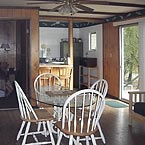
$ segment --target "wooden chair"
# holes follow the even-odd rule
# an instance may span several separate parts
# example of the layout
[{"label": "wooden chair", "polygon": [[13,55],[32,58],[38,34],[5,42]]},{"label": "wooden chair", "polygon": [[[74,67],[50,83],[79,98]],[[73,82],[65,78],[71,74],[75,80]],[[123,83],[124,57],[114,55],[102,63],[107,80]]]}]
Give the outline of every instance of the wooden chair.
[{"label": "wooden chair", "polygon": [[40,67],[39,70],[39,74],[48,73],[52,73],[52,67]]},{"label": "wooden chair", "polygon": [[[97,125],[99,121],[105,106],[104,96],[102,94],[95,90],[89,89],[83,89],[85,90],[81,90],[73,94],[66,100],[64,105],[63,107],[63,111],[62,120],[55,123],[56,126],[59,130],[57,145],[59,145],[61,141],[63,135],[67,137],[69,137],[69,145],[72,145],[73,143],[78,144],[82,141],[86,141],[86,144],[89,144],[89,141],[92,141],[93,145],[96,145],[96,141],[97,137],[95,137],[96,133],[98,132],[98,128]],[[77,112],[78,108],[82,108],[80,110],[80,116],[78,119],[78,115]],[[85,115],[85,110],[86,106],[88,110],[86,113],[88,113],[88,115]],[[74,111],[73,115],[73,119],[72,116],[72,107]],[[94,104],[96,104],[95,107],[94,109]]]},{"label": "wooden chair", "polygon": [[[17,140],[19,140],[20,136],[24,136],[22,141],[22,145],[31,144],[50,144],[55,145],[54,139],[51,130],[51,120],[53,120],[53,116],[47,111],[44,109],[36,109],[34,110],[28,100],[23,91],[19,85],[15,80],[14,82],[15,86],[18,100],[19,106],[20,114],[22,121],[21,127],[19,131],[17,136]],[[48,140],[42,141],[38,141],[37,137],[35,136],[38,134],[45,135],[46,138],[49,132],[50,138],[50,140],[46,141]],[[32,135],[33,137],[36,142],[34,143],[26,143],[28,134],[29,135]],[[33,130],[33,131],[30,130],[30,126],[34,125],[32,124],[35,124],[37,128],[36,127],[36,131]],[[41,131],[41,127],[43,128]],[[42,127],[41,125],[42,123]],[[24,134],[23,132],[24,130]]]},{"label": "wooden chair", "polygon": [[62,82],[63,87],[69,89],[70,89],[70,85],[72,72],[72,67],[60,67],[59,70],[59,77]]},{"label": "wooden chair", "polygon": [[46,95],[47,97],[46,91],[53,90],[61,90],[62,86],[61,80],[55,75],[54,75],[51,73],[44,73],[39,75],[38,75],[34,81],[34,87],[37,103],[37,104],[40,108],[41,107],[40,103],[41,101],[39,100],[44,99],[45,99]]},{"label": "wooden chair", "polygon": [[127,92],[129,93],[129,125],[133,126],[132,125],[132,120],[134,119],[143,123],[145,123],[145,91],[131,91]]}]

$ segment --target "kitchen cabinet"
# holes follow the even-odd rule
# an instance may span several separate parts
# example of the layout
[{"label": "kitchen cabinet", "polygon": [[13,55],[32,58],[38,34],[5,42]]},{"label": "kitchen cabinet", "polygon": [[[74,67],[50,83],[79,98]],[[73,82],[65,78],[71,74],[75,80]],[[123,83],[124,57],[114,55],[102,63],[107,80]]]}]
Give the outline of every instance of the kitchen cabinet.
[{"label": "kitchen cabinet", "polygon": [[[74,83],[73,87],[75,88],[79,88],[79,66],[81,63],[81,59],[83,56],[83,42],[74,42],[73,45],[73,85]],[[67,42],[60,42],[60,57],[66,57],[70,56],[70,54],[69,43]]]}]

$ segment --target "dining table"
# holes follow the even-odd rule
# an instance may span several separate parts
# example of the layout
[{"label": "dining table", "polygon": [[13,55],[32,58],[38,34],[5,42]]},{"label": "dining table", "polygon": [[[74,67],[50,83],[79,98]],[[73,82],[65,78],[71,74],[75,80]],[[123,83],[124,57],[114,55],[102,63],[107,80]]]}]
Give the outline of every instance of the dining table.
[{"label": "dining table", "polygon": [[62,116],[62,109],[64,105],[64,104],[68,97],[77,91],[76,89],[72,90],[67,89],[55,90],[57,89],[53,89],[51,90],[47,90],[45,91],[45,95],[40,95],[38,100],[36,101],[40,101],[39,102],[53,107],[54,114],[53,115],[55,119],[60,120]]},{"label": "dining table", "polygon": [[64,104],[67,98],[71,95],[77,91],[78,90],[47,90],[46,92],[45,90],[45,95],[40,96],[39,98],[39,102],[49,105],[59,107],[63,107]]}]

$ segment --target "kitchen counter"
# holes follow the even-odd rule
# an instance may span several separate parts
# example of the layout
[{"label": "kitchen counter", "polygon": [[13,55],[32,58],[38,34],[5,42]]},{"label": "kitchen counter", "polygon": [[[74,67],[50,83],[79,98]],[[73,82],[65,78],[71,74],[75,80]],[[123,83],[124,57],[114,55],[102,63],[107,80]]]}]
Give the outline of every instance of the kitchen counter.
[{"label": "kitchen counter", "polygon": [[54,63],[40,63],[39,65],[40,69],[42,67],[50,67],[54,68],[61,67],[72,67],[73,65],[64,64]]}]

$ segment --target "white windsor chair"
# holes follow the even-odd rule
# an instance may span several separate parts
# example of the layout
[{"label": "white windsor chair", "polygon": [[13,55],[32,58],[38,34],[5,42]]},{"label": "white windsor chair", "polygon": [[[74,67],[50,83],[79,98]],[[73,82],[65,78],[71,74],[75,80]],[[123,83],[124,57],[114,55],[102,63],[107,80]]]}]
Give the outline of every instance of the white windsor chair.
[{"label": "white windsor chair", "polygon": [[44,73],[39,75],[38,75],[34,81],[34,88],[37,102],[37,106],[41,107],[40,103],[41,101],[40,102],[41,98],[43,100],[45,100],[46,96],[47,98],[48,96],[46,93],[46,91],[61,90],[62,86],[61,80],[55,75],[51,73]]},{"label": "white windsor chair", "polygon": [[[26,96],[21,88],[17,82],[18,81],[14,81],[15,86],[18,100],[19,106],[20,114],[22,121],[22,123],[19,131],[17,136],[17,140],[19,140],[20,136],[24,136],[22,141],[22,145],[31,145],[29,144],[33,145],[38,144],[50,144],[55,145],[54,139],[51,130],[51,120],[53,120],[53,117],[47,110],[43,109],[36,109],[34,110],[28,100]],[[45,137],[48,137],[48,133],[49,131],[50,140],[46,141],[38,141],[37,137],[35,136],[38,134],[45,135]],[[32,135],[34,139],[37,142],[33,143],[26,143],[27,137],[28,135]],[[34,124],[38,126],[37,127],[36,131],[31,131],[30,129],[30,125],[31,127],[33,123]],[[40,124],[42,124],[43,128],[41,131]]]},{"label": "white windsor chair", "polygon": [[[62,120],[55,123],[56,126],[59,130],[57,145],[60,145],[61,140],[63,135],[69,137],[69,145],[72,145],[74,141],[75,144],[80,144],[80,141],[86,141],[86,145],[89,145],[89,141],[92,141],[93,145],[96,145],[96,139],[95,135],[98,130],[97,124],[98,124],[103,111],[105,106],[104,96],[102,94],[95,90],[89,89],[86,89],[78,91],[77,92],[73,94],[66,100],[64,105],[63,107],[63,111]],[[78,115],[78,111],[77,113],[78,108],[81,108],[79,112],[79,118]],[[85,113],[86,106],[88,111],[86,112]],[[73,119],[72,116],[72,108],[73,110]],[[95,109],[94,107],[95,105]],[[87,112],[87,116],[86,114]]]},{"label": "white windsor chair", "polygon": [[[107,94],[108,90],[108,84],[106,80],[104,79],[100,79],[96,81],[90,88],[91,89],[96,90],[101,93],[104,97],[104,102],[105,100],[105,98]],[[98,125],[99,132],[101,137],[97,139],[102,139],[102,140],[105,145],[106,141],[104,135],[99,122],[98,121],[97,127]]]}]

